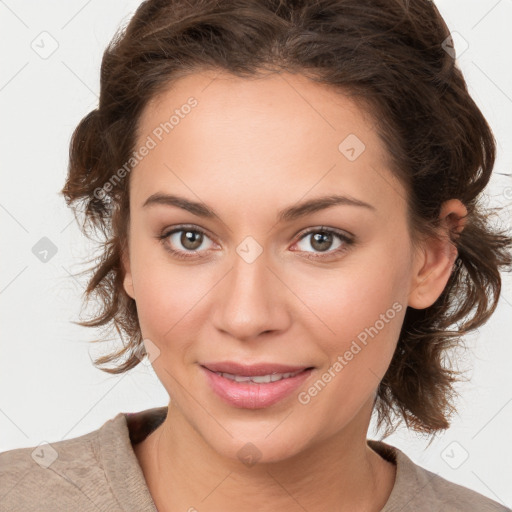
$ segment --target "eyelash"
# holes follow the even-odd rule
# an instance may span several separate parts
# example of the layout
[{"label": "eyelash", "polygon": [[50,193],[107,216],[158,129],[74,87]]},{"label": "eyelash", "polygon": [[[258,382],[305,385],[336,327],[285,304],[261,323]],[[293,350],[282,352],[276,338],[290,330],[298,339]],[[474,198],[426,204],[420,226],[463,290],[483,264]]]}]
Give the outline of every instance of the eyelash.
[{"label": "eyelash", "polygon": [[[340,255],[348,250],[355,243],[354,239],[332,228],[322,226],[311,228],[302,233],[297,243],[301,241],[309,235],[315,233],[329,234],[333,235],[342,241],[344,245],[334,250],[321,253],[307,253],[306,258],[312,260],[325,259]],[[185,260],[196,257],[198,253],[203,251],[178,251],[173,249],[168,245],[167,240],[172,234],[187,231],[198,233],[210,238],[206,232],[199,228],[191,225],[180,225],[169,231],[166,231],[162,234],[156,237],[163,245],[165,250],[178,259]]]}]

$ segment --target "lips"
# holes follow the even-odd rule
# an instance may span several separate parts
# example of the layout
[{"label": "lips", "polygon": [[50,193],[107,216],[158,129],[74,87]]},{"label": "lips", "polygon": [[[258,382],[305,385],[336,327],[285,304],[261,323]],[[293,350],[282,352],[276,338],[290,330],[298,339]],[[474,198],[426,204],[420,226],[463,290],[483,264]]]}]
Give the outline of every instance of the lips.
[{"label": "lips", "polygon": [[313,367],[297,366],[269,363],[261,363],[248,365],[232,362],[220,362],[216,363],[205,363],[201,368],[212,391],[225,402],[237,408],[256,409],[268,407],[280,401],[288,396],[305,382],[313,371]]}]

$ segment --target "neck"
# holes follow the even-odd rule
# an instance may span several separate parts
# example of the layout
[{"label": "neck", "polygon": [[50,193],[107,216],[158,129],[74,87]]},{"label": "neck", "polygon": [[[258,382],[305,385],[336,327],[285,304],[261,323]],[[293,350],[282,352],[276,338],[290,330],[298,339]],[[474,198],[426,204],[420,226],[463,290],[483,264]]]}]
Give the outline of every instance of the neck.
[{"label": "neck", "polygon": [[269,512],[281,508],[291,511],[312,512],[323,510],[377,512],[382,509],[394,486],[395,466],[370,449],[366,442],[366,435],[369,419],[365,429],[351,425],[335,436],[322,441],[285,460],[247,465],[236,459],[225,458],[212,449],[176,408],[170,405],[165,421],[142,442],[133,447],[143,471],[148,487],[159,512],[168,512],[178,510],[203,512],[235,509],[240,512],[258,511]]}]

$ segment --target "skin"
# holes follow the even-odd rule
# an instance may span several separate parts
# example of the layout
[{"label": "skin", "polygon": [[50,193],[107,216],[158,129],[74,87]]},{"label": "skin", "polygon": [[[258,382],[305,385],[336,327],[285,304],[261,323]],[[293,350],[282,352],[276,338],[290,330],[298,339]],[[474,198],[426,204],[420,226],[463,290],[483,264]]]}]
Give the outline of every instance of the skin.
[{"label": "skin", "polygon": [[[388,154],[373,128],[372,118],[348,97],[302,76],[283,73],[256,79],[239,78],[224,73],[198,72],[181,79],[149,104],[140,119],[137,147],[192,95],[199,102],[131,172],[129,246],[124,258],[124,289],[136,302],[142,332],[155,372],[171,398],[166,421],[134,449],[158,510],[239,511],[301,510],[378,511],[384,506],[395,482],[395,466],[369,448],[366,439],[376,388],[390,363],[407,307],[426,308],[438,298],[448,281],[457,252],[448,240],[427,240],[414,250],[408,231],[404,189],[387,167]],[[209,361],[272,362],[316,367],[300,391],[309,389],[350,347],[352,341],[397,303],[402,308],[307,405],[299,402],[296,392],[270,407],[253,410],[237,408],[223,402],[210,388],[198,363]],[[170,254],[157,237],[184,222],[207,232],[195,256],[183,261]],[[332,194],[346,195],[369,203],[374,209],[345,205],[332,206],[292,221],[277,222],[278,211],[306,200]],[[204,203],[219,216],[204,219],[176,206],[159,205],[143,208],[146,199],[159,191]],[[350,246],[335,237],[323,252],[304,231],[323,226],[353,235],[355,242]],[[466,208],[456,199],[445,202],[441,211],[442,229],[463,229]],[[352,162],[337,147],[351,133],[365,143],[365,150]],[[250,264],[235,249],[250,235],[264,251]],[[236,454],[248,441],[258,448],[260,458],[256,465],[246,466]],[[178,233],[167,238],[167,244],[178,251],[191,252]],[[328,256],[323,259],[307,259],[313,254]],[[345,252],[333,254],[345,245]]]}]

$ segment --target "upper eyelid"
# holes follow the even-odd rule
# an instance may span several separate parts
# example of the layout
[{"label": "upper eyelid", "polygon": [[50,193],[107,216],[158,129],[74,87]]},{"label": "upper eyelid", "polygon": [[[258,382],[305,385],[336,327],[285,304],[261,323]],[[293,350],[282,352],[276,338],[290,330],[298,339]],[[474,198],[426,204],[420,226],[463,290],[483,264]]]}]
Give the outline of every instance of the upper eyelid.
[{"label": "upper eyelid", "polygon": [[317,232],[327,232],[332,233],[341,237],[342,238],[348,238],[352,239],[354,236],[346,231],[336,228],[332,228],[327,226],[319,225],[321,226],[306,228],[296,235],[302,237],[312,233]]},{"label": "upper eyelid", "polygon": [[162,231],[162,237],[168,237],[172,234],[179,232],[188,230],[191,231],[196,231],[205,235],[209,237],[213,241],[215,241],[215,237],[211,236],[208,230],[205,229],[198,226],[192,225],[176,225],[178,226],[171,227]]}]

